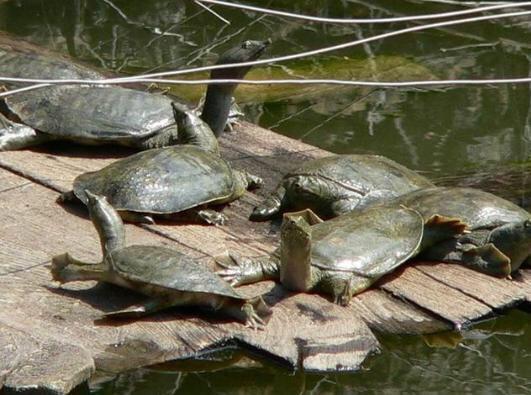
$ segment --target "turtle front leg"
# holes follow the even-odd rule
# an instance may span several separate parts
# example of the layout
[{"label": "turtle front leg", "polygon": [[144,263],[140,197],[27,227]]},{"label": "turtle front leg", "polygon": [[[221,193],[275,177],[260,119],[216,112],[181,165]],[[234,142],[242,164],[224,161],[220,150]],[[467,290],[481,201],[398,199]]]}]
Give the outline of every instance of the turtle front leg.
[{"label": "turtle front leg", "polygon": [[376,280],[349,273],[343,273],[339,274],[336,272],[331,272],[326,275],[326,278],[321,280],[320,287],[324,292],[332,295],[336,304],[343,306],[349,306],[353,296],[369,288]]},{"label": "turtle front leg", "polygon": [[229,256],[219,257],[215,258],[217,264],[223,268],[216,272],[233,286],[237,286],[245,284],[249,284],[267,280],[278,280],[280,275],[280,262],[275,256],[254,257],[256,258],[243,257],[229,253]]},{"label": "turtle front leg", "polygon": [[331,210],[333,217],[336,217],[353,211],[359,208],[360,199],[356,197],[357,198],[349,198],[341,199],[336,201],[331,204]]},{"label": "turtle front leg", "polygon": [[0,151],[17,150],[56,139],[52,136],[44,133],[38,132],[28,126],[16,123],[9,120],[4,115],[0,114]]},{"label": "turtle front leg", "polygon": [[282,213],[287,207],[286,189],[281,185],[273,192],[259,205],[254,208],[249,218],[250,220],[255,221],[265,221],[277,215]]},{"label": "turtle front leg", "polygon": [[171,125],[162,130],[150,137],[139,141],[134,143],[134,147],[140,150],[146,150],[156,148],[161,148],[165,147],[179,144],[178,133],[176,125]]},{"label": "turtle front leg", "polygon": [[200,221],[210,225],[216,225],[220,226],[225,225],[228,220],[226,215],[217,211],[210,209],[200,209],[202,210],[197,210],[195,214]]}]

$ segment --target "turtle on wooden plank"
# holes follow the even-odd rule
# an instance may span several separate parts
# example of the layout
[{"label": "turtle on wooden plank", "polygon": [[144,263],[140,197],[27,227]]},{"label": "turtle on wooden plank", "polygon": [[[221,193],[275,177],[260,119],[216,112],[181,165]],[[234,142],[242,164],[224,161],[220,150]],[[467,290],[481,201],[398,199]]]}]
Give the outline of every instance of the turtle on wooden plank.
[{"label": "turtle on wooden plank", "polygon": [[366,289],[376,281],[425,249],[439,242],[464,232],[467,225],[458,219],[434,215],[426,220],[419,212],[402,206],[390,205],[384,205],[365,209],[360,212],[352,212],[324,222],[310,210],[285,214],[281,228],[281,237],[280,248],[267,257],[249,258],[229,255],[227,259],[218,258],[218,263],[225,268],[218,272],[233,285],[240,285],[268,279],[280,280],[281,284],[290,290],[302,292],[315,291],[333,295],[335,302],[345,305],[349,303],[352,296]]},{"label": "turtle on wooden plank", "polygon": [[125,235],[123,222],[114,208],[102,196],[94,195],[88,189],[85,193],[91,218],[100,238],[103,256],[102,263],[86,263],[75,259],[67,253],[52,258],[51,272],[54,280],[61,283],[90,280],[103,281],[134,290],[150,297],[146,302],[122,310],[106,313],[105,317],[139,317],[174,306],[196,306],[205,307],[222,312],[254,328],[263,328],[265,324],[264,320],[270,313],[269,309],[260,297],[248,299],[240,295],[214,272],[180,252],[167,248],[149,245],[139,245],[125,246]]},{"label": "turtle on wooden plank", "polygon": [[218,142],[208,125],[192,111],[176,103],[172,103],[175,118],[180,131],[179,145],[143,151],[117,161],[97,171],[82,174],[74,180],[72,191],[65,193],[61,196],[62,201],[79,199],[87,205],[88,199],[84,190],[89,190],[96,194],[105,196],[125,220],[135,222],[153,223],[153,215],[169,216],[176,213],[186,212],[187,215],[210,224],[223,225],[226,220],[226,215],[204,207],[227,203],[241,197],[248,188],[259,187],[262,183],[261,179],[246,172],[232,169],[230,165],[219,156]]},{"label": "turtle on wooden plank", "polygon": [[[178,133],[171,107],[172,99],[168,96],[116,86],[55,85],[6,97],[3,104],[2,112],[12,120],[23,124],[34,130],[30,135],[25,128],[19,135],[16,129],[0,129],[0,151],[18,149],[56,139],[72,141],[83,144],[114,144],[127,146],[139,149],[147,149],[175,144],[178,139]],[[202,116],[213,129],[216,134],[220,134],[226,125],[232,100],[232,94],[238,84],[212,84],[208,89]],[[254,41],[248,40],[224,53],[216,64],[220,65],[238,63],[255,60],[263,53],[270,41]],[[212,70],[212,79],[223,78],[242,79],[251,67],[243,66]],[[21,76],[18,69],[25,58],[9,57],[9,61],[1,59],[3,54],[0,50],[0,72],[4,75]],[[45,76],[51,78],[86,78],[85,74],[81,73],[76,74],[77,68],[67,74],[50,60],[52,64],[46,68]],[[44,57],[40,62],[48,66]]]},{"label": "turtle on wooden plank", "polygon": [[310,209],[322,218],[330,218],[380,202],[385,201],[407,192],[421,188],[425,188],[434,186],[428,179],[405,167],[385,157],[376,155],[335,155],[308,161],[297,169],[286,174],[282,179],[277,187],[259,206],[255,207],[250,217],[253,221],[263,221],[287,211]]},{"label": "turtle on wooden plank", "polygon": [[462,263],[479,271],[496,276],[505,277],[519,269],[522,264],[529,265],[531,254],[531,214],[524,209],[500,197],[478,189],[470,188],[446,187],[434,187],[408,193],[395,199],[395,203],[404,205],[418,211],[425,217],[437,213],[441,215],[458,217],[468,224],[470,232],[442,242],[425,251],[421,254],[422,258],[432,260]]}]

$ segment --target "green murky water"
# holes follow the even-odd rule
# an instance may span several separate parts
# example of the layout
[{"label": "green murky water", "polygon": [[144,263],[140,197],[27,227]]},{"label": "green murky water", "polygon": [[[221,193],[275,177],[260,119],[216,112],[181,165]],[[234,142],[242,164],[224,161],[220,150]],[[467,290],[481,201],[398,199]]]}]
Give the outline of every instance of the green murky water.
[{"label": "green murky water", "polygon": [[[380,153],[438,179],[453,183],[482,186],[522,203],[529,203],[529,156],[531,140],[531,105],[530,84],[429,89],[378,89],[319,86],[262,88],[243,86],[238,96],[249,119],[263,126],[334,152],[347,153]],[[177,67],[208,64],[226,47],[242,39],[271,37],[273,41],[269,55],[276,56],[350,41],[414,25],[402,23],[357,26],[321,25],[215,7],[232,24],[227,25],[189,1],[165,0],[142,1],[138,0],[10,0],[0,2],[0,28],[101,67],[125,73],[161,71]],[[426,344],[434,342],[418,337],[383,337],[383,353],[368,360],[365,370],[353,374],[295,375],[230,352],[215,357],[234,361],[232,367],[222,363],[184,364],[124,373],[114,380],[95,385],[94,394],[120,394],[263,393],[348,394],[360,391],[389,393],[414,392],[531,393],[531,324],[527,313],[515,311],[507,316],[484,323],[464,334],[464,340],[455,348],[433,348]],[[295,76],[389,80],[491,78],[527,77],[531,75],[531,18],[527,16],[423,31],[391,38],[343,51],[255,70],[251,76],[258,78],[286,78]],[[277,0],[253,3],[309,14],[334,17],[385,17],[459,10],[467,6],[422,0]],[[200,87],[176,92],[194,100],[200,96]]]}]

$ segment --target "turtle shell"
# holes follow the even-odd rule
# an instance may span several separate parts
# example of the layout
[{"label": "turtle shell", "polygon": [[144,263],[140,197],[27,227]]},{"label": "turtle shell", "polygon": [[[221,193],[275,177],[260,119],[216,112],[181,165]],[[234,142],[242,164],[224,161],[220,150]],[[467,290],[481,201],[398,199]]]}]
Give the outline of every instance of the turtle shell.
[{"label": "turtle shell", "polygon": [[[16,41],[13,46],[0,44],[0,69],[4,76],[23,78],[33,78],[40,79],[44,78],[59,79],[95,79],[104,78],[103,75],[89,68],[71,62],[55,54],[42,54],[30,49],[24,47],[27,43]],[[39,48],[39,51],[43,52],[43,48]],[[16,85],[13,82],[8,85]]]},{"label": "turtle shell", "polygon": [[83,142],[125,142],[145,138],[175,124],[173,112],[170,99],[164,96],[120,87],[102,87],[72,86],[55,86],[10,96],[6,100],[7,108],[13,113],[25,124],[39,131],[63,138]]},{"label": "turtle shell", "polygon": [[507,223],[523,221],[529,219],[531,215],[524,209],[500,197],[478,189],[470,188],[444,187],[434,187],[412,192],[397,198],[396,202],[418,211],[426,218],[436,213],[440,215],[451,217],[457,217],[468,224],[469,229],[493,228]]},{"label": "turtle shell", "polygon": [[306,162],[303,166],[291,173],[286,174],[285,179],[295,176],[312,176],[321,177],[334,182],[346,189],[356,192],[363,196],[368,193],[377,190],[389,190],[401,194],[421,188],[433,187],[433,184],[428,179],[405,167],[385,157],[377,155],[335,155]]},{"label": "turtle shell", "polygon": [[360,213],[347,214],[311,227],[312,233],[311,261],[313,265],[325,270],[353,272],[358,275],[369,278],[377,278],[393,270],[418,252],[424,229],[424,220],[418,212],[406,208],[394,206],[383,206],[367,209]]},{"label": "turtle shell", "polygon": [[128,280],[156,286],[172,290],[188,292],[196,292],[220,295],[238,299],[245,299],[236,293],[230,285],[207,267],[196,262],[192,259],[172,249],[156,246],[133,245],[113,251],[107,259],[115,273]]},{"label": "turtle shell", "polygon": [[232,194],[234,181],[232,170],[226,162],[218,156],[195,147],[184,145],[143,151],[112,163],[98,171],[85,173],[75,178],[73,189],[76,196],[86,204],[87,200],[84,190],[90,190],[92,193],[105,196],[110,204],[118,210],[124,210],[157,214],[174,213],[204,204],[225,199]]}]

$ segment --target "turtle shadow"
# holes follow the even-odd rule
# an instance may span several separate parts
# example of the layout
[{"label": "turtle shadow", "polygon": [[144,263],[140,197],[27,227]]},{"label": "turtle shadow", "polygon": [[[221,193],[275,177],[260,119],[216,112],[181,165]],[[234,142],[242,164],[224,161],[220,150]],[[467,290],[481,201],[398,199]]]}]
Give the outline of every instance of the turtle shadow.
[{"label": "turtle shadow", "polygon": [[198,306],[177,306],[167,308],[159,312],[137,317],[105,317],[104,314],[126,309],[149,300],[149,297],[131,290],[127,289],[111,284],[102,282],[98,282],[95,286],[89,288],[76,290],[66,288],[49,286],[45,285],[44,288],[57,295],[86,303],[94,309],[102,313],[101,317],[95,318],[93,322],[97,326],[107,326],[118,327],[137,322],[169,322],[177,320],[191,320],[200,325],[206,325],[215,326],[231,324],[242,324],[233,318],[227,316],[221,312],[214,311],[206,307]]},{"label": "turtle shadow", "polygon": [[61,197],[62,196],[58,196],[55,203],[62,207],[67,213],[83,219],[89,219],[89,215],[88,210],[82,202],[78,201],[63,201]]},{"label": "turtle shadow", "polygon": [[29,148],[31,151],[41,153],[53,158],[56,157],[82,158],[93,159],[117,159],[127,157],[139,151],[137,150],[123,146],[111,145],[84,145],[66,141],[51,141]]}]

